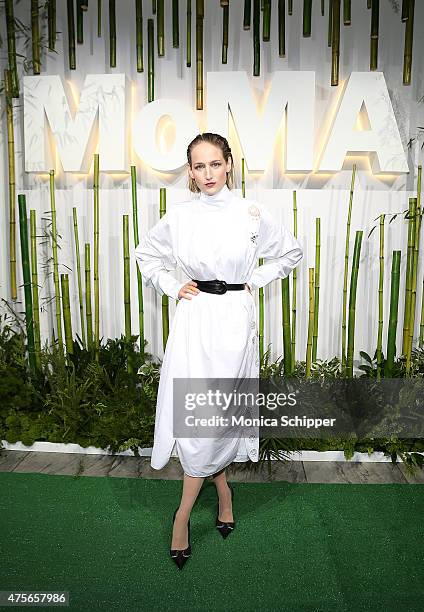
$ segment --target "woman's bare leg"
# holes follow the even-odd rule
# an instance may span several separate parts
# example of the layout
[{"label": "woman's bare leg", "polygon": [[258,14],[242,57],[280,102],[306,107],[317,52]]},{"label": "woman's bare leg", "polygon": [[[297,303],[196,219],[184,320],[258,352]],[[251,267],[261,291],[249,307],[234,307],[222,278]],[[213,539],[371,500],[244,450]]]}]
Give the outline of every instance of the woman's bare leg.
[{"label": "woman's bare leg", "polygon": [[231,495],[231,491],[228,485],[226,478],[226,472],[224,469],[219,475],[214,477],[213,479],[215,483],[219,499],[219,512],[218,517],[220,521],[227,522],[233,522],[232,504]]},{"label": "woman's bare leg", "polygon": [[184,473],[183,490],[179,508],[176,514],[174,523],[171,547],[172,550],[182,550],[188,548],[188,522],[192,508],[195,502],[204,480],[204,477],[192,477]]}]

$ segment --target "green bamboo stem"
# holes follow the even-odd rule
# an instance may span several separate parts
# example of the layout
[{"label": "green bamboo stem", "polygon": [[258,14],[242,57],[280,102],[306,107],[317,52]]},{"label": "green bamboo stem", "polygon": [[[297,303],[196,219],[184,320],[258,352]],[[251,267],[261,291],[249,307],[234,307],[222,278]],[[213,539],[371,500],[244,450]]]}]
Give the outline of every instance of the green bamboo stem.
[{"label": "green bamboo stem", "polygon": [[286,52],[285,47],[285,0],[279,0],[278,5],[278,33],[279,57],[285,57]]},{"label": "green bamboo stem", "polygon": [[[259,290],[259,296],[258,300],[259,304],[259,346],[260,362],[262,365],[264,354],[264,290],[262,286]],[[259,263],[258,261],[259,266],[262,266],[264,262],[264,258],[259,258]]]},{"label": "green bamboo stem", "polygon": [[312,0],[303,0],[303,37],[311,37],[311,28],[312,8]]},{"label": "green bamboo stem", "polygon": [[186,17],[186,66],[191,68],[191,27],[192,19],[191,0],[187,0]]},{"label": "green bamboo stem", "polygon": [[408,14],[408,18],[406,22],[405,31],[404,54],[403,79],[403,85],[410,85],[411,81],[412,65],[413,34],[414,24],[414,16],[415,0],[409,0]]},{"label": "green bamboo stem", "polygon": [[378,51],[379,29],[379,0],[372,0],[371,17],[370,47],[370,70],[377,70],[378,64]]},{"label": "green bamboo stem", "polygon": [[88,0],[81,0],[81,8],[83,12],[89,11],[88,10]]},{"label": "green bamboo stem", "polygon": [[154,16],[156,13],[157,8],[157,4],[156,0],[152,0],[152,12]]},{"label": "green bamboo stem", "polygon": [[421,188],[421,183],[422,167],[420,164],[418,167],[417,194],[416,211],[415,215],[414,230],[414,246],[412,268],[411,302],[410,307],[410,319],[406,369],[409,373],[412,352],[413,336],[415,325],[416,300],[417,288],[417,278],[419,258],[421,221],[421,200],[420,196]]},{"label": "green bamboo stem", "polygon": [[90,247],[90,243],[85,243],[85,291],[86,313],[87,342],[87,349],[90,350],[93,348],[93,333],[92,314],[91,291],[91,270]]},{"label": "green bamboo stem", "polygon": [[5,0],[5,7],[6,25],[7,35],[8,57],[8,61],[11,80],[11,94],[13,98],[19,98],[19,84],[17,68],[16,42],[15,33],[15,20],[14,15],[13,0]]},{"label": "green bamboo stem", "polygon": [[30,210],[30,231],[31,253],[32,302],[33,306],[34,328],[35,352],[35,359],[37,368],[41,368],[41,344],[40,321],[39,303],[37,259],[36,228],[36,210]]},{"label": "green bamboo stem", "polygon": [[390,311],[389,316],[387,342],[387,355],[384,374],[386,378],[390,378],[392,376],[394,364],[394,360],[396,355],[396,341],[398,317],[398,309],[400,282],[400,273],[401,251],[393,251],[391,275]]},{"label": "green bamboo stem", "polygon": [[382,342],[383,322],[383,309],[384,275],[384,228],[385,216],[383,213],[380,217],[380,241],[379,264],[379,277],[378,300],[378,326],[377,347],[376,351],[377,357],[377,379],[380,380],[383,366]]},{"label": "green bamboo stem", "polygon": [[11,296],[12,300],[17,300],[17,294],[16,246],[16,224],[15,201],[16,195],[15,172],[15,158],[14,135],[13,109],[11,76],[10,71],[6,69],[4,73],[6,112],[7,143],[8,161],[8,185],[9,207],[9,263],[11,290]]},{"label": "green bamboo stem", "polygon": [[259,0],[253,0],[253,54],[254,58],[253,69],[253,76],[260,76],[260,5]]},{"label": "green bamboo stem", "polygon": [[77,211],[76,207],[72,207],[73,219],[74,236],[75,250],[75,255],[77,270],[77,276],[78,290],[79,302],[80,320],[82,340],[83,346],[88,347],[86,339],[84,320],[83,300],[82,281],[81,275],[80,254],[79,239],[78,224]]},{"label": "green bamboo stem", "polygon": [[262,27],[263,25],[262,32],[262,38],[264,42],[270,41],[271,17],[271,0],[264,0],[263,16]]},{"label": "green bamboo stem", "polygon": [[333,0],[328,0],[329,5],[328,8],[328,28],[327,41],[328,47],[332,47],[332,35],[333,25],[332,21],[333,13]]},{"label": "green bamboo stem", "polygon": [[165,45],[164,22],[164,0],[157,0],[157,51],[159,57],[165,56]]},{"label": "green bamboo stem", "polygon": [[292,353],[290,318],[290,294],[289,277],[286,277],[281,280],[282,313],[283,339],[284,363],[284,373],[287,377],[293,373],[293,361],[294,361]]},{"label": "green bamboo stem", "polygon": [[76,23],[77,39],[77,43],[79,44],[83,44],[84,40],[83,29],[83,13],[82,4],[81,0],[77,0],[76,5]]},{"label": "green bamboo stem", "polygon": [[94,212],[94,274],[93,278],[94,284],[94,345],[96,360],[97,362],[99,358],[100,340],[100,314],[99,291],[99,154],[94,154],[94,176],[93,178]]},{"label": "green bamboo stem", "polygon": [[331,86],[337,86],[339,82],[339,75],[340,53],[340,0],[333,0],[332,11],[332,58],[331,81]]},{"label": "green bamboo stem", "polygon": [[110,67],[116,67],[116,4],[115,0],[109,0],[109,40],[110,62]]},{"label": "green bamboo stem", "polygon": [[422,298],[421,313],[420,326],[419,347],[422,348],[424,347],[424,279],[423,277],[422,292]]},{"label": "green bamboo stem", "polygon": [[173,42],[173,48],[179,48],[179,0],[172,0],[172,20]]},{"label": "green bamboo stem", "polygon": [[372,0],[367,0],[367,9],[371,9],[372,5]]},{"label": "green bamboo stem", "polygon": [[352,210],[356,169],[355,163],[352,168],[352,172],[350,192],[348,211],[348,215],[346,227],[345,249],[344,264],[343,296],[342,317],[342,371],[344,372],[346,365],[346,339],[347,329],[346,324],[347,312],[347,292],[348,274],[349,252],[350,231]]},{"label": "green bamboo stem", "polygon": [[351,24],[351,0],[343,0],[343,21],[345,26],[350,26]]},{"label": "green bamboo stem", "polygon": [[[293,289],[292,312],[292,326],[291,335],[292,351],[291,349],[292,357],[292,371],[294,371],[295,365],[296,336],[297,305],[297,268],[294,268],[293,273]],[[297,222],[297,195],[296,191],[293,191],[293,233],[296,238],[298,233]]]},{"label": "green bamboo stem", "polygon": [[152,102],[154,99],[154,41],[154,19],[148,19],[148,83],[148,102]]},{"label": "green bamboo stem", "polygon": [[21,254],[24,293],[25,307],[25,321],[27,337],[27,343],[28,357],[30,369],[34,372],[36,369],[35,346],[34,324],[31,285],[31,276],[29,252],[27,219],[26,206],[26,200],[25,195],[19,193],[18,198],[19,216],[20,232]]},{"label": "green bamboo stem", "polygon": [[[138,215],[137,192],[137,185],[136,166],[131,166],[131,180],[132,202],[133,224],[134,245],[137,247],[139,243]],[[139,267],[137,267],[138,304],[139,318],[139,334],[140,352],[143,353],[145,344],[144,327],[144,310],[143,297],[142,276]]]},{"label": "green bamboo stem", "polygon": [[293,0],[288,0],[288,14],[290,17],[293,13]]},{"label": "green bamboo stem", "polygon": [[245,162],[244,158],[242,158],[241,163],[241,171],[242,177],[241,181],[242,197],[245,198]]},{"label": "green bamboo stem", "polygon": [[125,324],[125,336],[127,341],[131,341],[131,301],[130,297],[131,292],[130,277],[130,265],[129,242],[129,215],[123,215],[123,251],[124,273],[124,302]]},{"label": "green bamboo stem", "polygon": [[143,57],[143,25],[142,4],[142,0],[135,0],[136,16],[136,48],[137,68],[137,72],[144,72]]},{"label": "green bamboo stem", "polygon": [[408,20],[409,12],[409,0],[402,0],[401,19],[402,22],[406,22]]},{"label": "green bamboo stem", "polygon": [[61,281],[61,285],[63,308],[63,318],[65,338],[66,349],[67,355],[73,354],[73,336],[71,318],[70,300],[69,289],[69,278],[68,274],[61,274],[60,277]]},{"label": "green bamboo stem", "polygon": [[98,0],[97,5],[97,37],[99,38],[101,37],[102,27],[102,0]]},{"label": "green bamboo stem", "polygon": [[32,44],[32,54],[33,74],[36,75],[40,74],[40,45],[39,22],[39,7],[38,0],[31,0],[31,22]]},{"label": "green bamboo stem", "polygon": [[222,56],[221,58],[222,64],[227,64],[228,50],[228,41],[229,19],[229,6],[228,4],[222,7],[223,22],[222,37]]},{"label": "green bamboo stem", "polygon": [[320,276],[320,251],[321,243],[320,222],[320,218],[316,218],[316,236],[315,259],[314,295],[314,323],[313,334],[312,357],[312,362],[315,362],[317,358],[318,326],[319,304]]},{"label": "green bamboo stem", "polygon": [[204,0],[196,0],[196,110],[203,110],[203,36],[204,14]]},{"label": "green bamboo stem", "polygon": [[314,269],[309,267],[309,307],[308,330],[307,337],[306,360],[306,366],[305,375],[307,379],[310,378],[311,373],[312,353],[312,338],[313,332],[314,310]]},{"label": "green bamboo stem", "polygon": [[63,350],[62,320],[61,313],[61,304],[60,289],[58,265],[57,225],[56,212],[55,193],[54,170],[49,171],[50,202],[52,221],[52,242],[53,264],[53,275],[55,291],[56,320],[57,328],[57,339],[58,337],[59,350]]},{"label": "green bamboo stem", "polygon": [[[169,299],[167,295],[162,295],[162,325],[163,347],[163,351],[165,351],[166,346],[169,333]],[[164,216],[166,212],[166,188],[160,188],[160,219]]]},{"label": "green bamboo stem", "polygon": [[352,265],[349,301],[348,332],[347,355],[346,373],[348,377],[353,377],[354,342],[355,329],[356,307],[357,282],[358,278],[361,247],[363,232],[358,230],[356,233]]},{"label": "green bamboo stem", "polygon": [[48,0],[48,47],[50,51],[54,51],[55,49],[56,35],[57,37],[56,26],[56,0]]},{"label": "green bamboo stem", "polygon": [[250,29],[251,21],[251,0],[244,0],[243,24],[243,30],[248,30]]},{"label": "green bamboo stem", "polygon": [[403,336],[402,347],[402,354],[406,356],[408,351],[410,323],[410,312],[412,292],[413,259],[414,253],[415,227],[415,216],[417,200],[416,198],[409,198],[408,223],[408,241],[407,252],[406,275],[405,289],[404,310]]},{"label": "green bamboo stem", "polygon": [[76,58],[75,35],[75,29],[74,6],[74,0],[67,0],[67,14],[68,36],[68,46],[69,64],[70,70],[76,70]]},{"label": "green bamboo stem", "polygon": [[325,0],[321,0],[321,16],[324,16],[325,14]]}]

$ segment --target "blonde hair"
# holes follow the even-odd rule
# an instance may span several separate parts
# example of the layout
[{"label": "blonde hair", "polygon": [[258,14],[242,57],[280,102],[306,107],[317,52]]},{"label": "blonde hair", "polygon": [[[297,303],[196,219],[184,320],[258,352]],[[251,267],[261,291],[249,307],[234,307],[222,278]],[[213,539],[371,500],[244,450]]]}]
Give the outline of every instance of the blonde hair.
[{"label": "blonde hair", "polygon": [[[231,159],[231,167],[229,172],[227,172],[226,185],[231,190],[235,182],[234,175],[234,163],[230,147],[226,138],[218,134],[206,132],[198,135],[189,143],[187,150],[187,159],[191,169],[192,162],[191,152],[194,147],[202,142],[207,142],[221,149],[222,155],[226,163],[230,157]],[[188,175],[188,189],[194,193],[199,193],[200,191],[194,179]]]}]

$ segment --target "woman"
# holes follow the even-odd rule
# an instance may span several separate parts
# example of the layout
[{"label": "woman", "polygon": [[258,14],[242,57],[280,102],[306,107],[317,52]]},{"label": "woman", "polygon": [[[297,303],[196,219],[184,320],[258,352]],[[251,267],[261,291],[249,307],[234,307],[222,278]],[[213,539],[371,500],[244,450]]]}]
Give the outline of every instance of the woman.
[{"label": "woman", "polygon": [[[251,292],[278,278],[285,278],[302,258],[303,252],[299,243],[286,227],[275,222],[269,212],[259,203],[238,197],[230,191],[233,183],[233,161],[230,147],[224,137],[211,133],[202,133],[189,144],[187,151],[189,182],[189,191],[200,194],[200,198],[174,205],[149,232],[135,252],[145,284],[158,292],[179,300],[170,330],[161,371],[157,402],[154,443],[151,461],[152,468],[162,469],[168,461],[175,445],[184,473],[183,490],[180,505],[174,513],[171,554],[180,570],[191,553],[190,538],[190,513],[205,478],[213,475],[219,499],[216,526],[223,537],[227,536],[235,527],[232,510],[233,489],[227,484],[225,468],[234,461],[258,461],[259,447],[258,436],[227,438],[173,437],[173,379],[214,378],[259,378],[259,365],[255,302]],[[180,283],[171,273],[178,265],[191,281]],[[257,268],[258,257],[274,259]],[[175,406],[175,410],[182,414],[182,406]]]}]

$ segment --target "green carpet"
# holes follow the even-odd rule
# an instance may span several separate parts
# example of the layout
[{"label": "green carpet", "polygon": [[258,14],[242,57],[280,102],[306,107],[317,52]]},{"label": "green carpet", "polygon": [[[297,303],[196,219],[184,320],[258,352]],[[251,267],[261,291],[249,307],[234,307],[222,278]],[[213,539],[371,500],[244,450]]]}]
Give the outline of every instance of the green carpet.
[{"label": "green carpet", "polygon": [[424,490],[423,485],[346,485],[274,483],[235,483],[234,512],[236,528],[226,541],[221,538],[214,527],[216,493],[214,483],[206,481],[194,507],[191,522],[192,555],[181,572],[169,557],[172,513],[179,501],[182,482],[125,478],[59,476],[42,474],[0,473],[0,545],[1,549],[0,590],[66,590],[70,592],[70,609],[75,610],[165,610],[252,611],[256,610],[319,611],[416,611],[424,609],[424,542],[423,538]]}]

